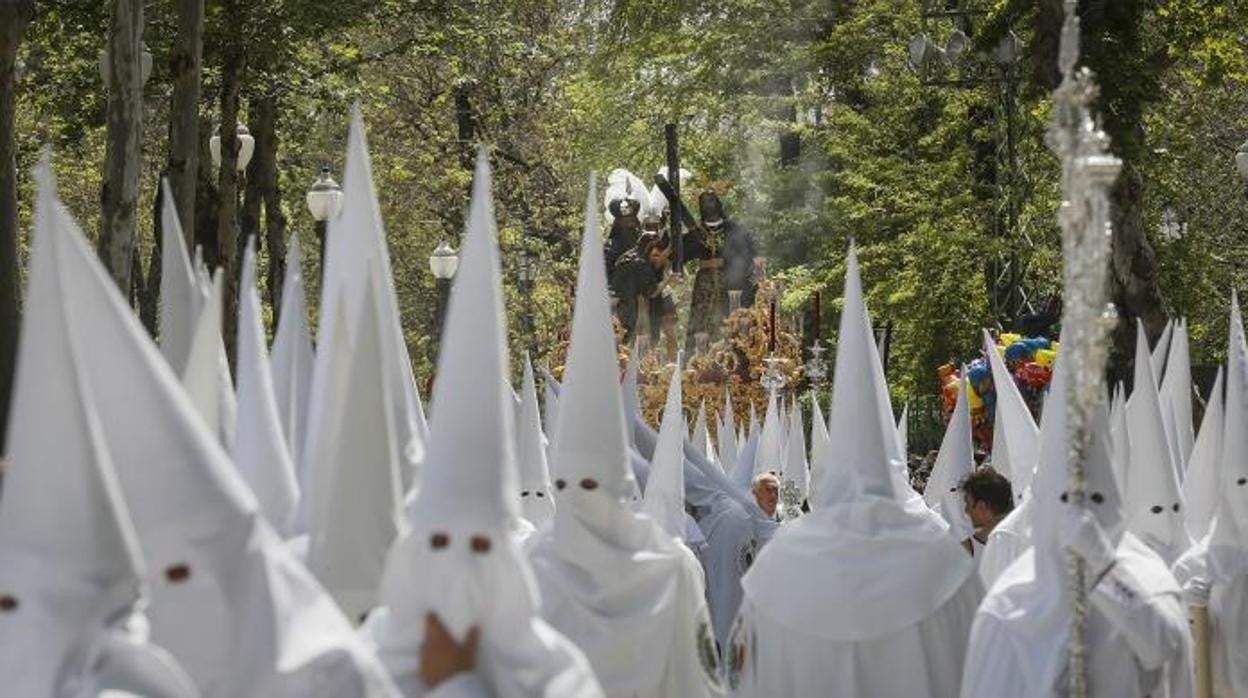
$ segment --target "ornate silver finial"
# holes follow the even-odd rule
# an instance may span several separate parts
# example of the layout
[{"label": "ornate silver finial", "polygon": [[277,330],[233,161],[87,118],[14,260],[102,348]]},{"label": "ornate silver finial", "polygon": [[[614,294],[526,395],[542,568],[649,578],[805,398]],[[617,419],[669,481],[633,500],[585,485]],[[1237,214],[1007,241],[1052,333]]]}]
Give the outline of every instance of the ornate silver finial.
[{"label": "ornate silver finial", "polygon": [[827,373],[827,365],[822,355],[827,350],[821,344],[820,340],[816,339],[813,345],[809,347],[810,357],[805,364],[804,371],[816,399]]},{"label": "ornate silver finial", "polygon": [[[1108,268],[1112,231],[1109,191],[1122,167],[1121,161],[1108,152],[1109,140],[1089,107],[1099,92],[1089,69],[1078,70],[1080,31],[1076,0],[1064,0],[1065,17],[1058,57],[1063,80],[1054,93],[1054,114],[1045,139],[1062,164],[1062,202],[1057,215],[1062,231],[1064,298],[1062,325],[1062,364],[1068,378],[1067,412],[1069,443],[1067,490],[1070,501],[1081,507],[1085,488],[1084,469],[1094,417],[1105,399],[1104,370],[1109,348],[1109,336],[1117,317],[1108,299]],[[1073,601],[1069,650],[1070,696],[1084,698],[1088,695],[1087,641],[1083,631],[1088,612],[1084,562],[1072,553],[1067,560]]]},{"label": "ornate silver finial", "polygon": [[787,382],[781,370],[777,364],[782,360],[773,353],[763,360],[766,366],[760,378],[760,382],[763,388],[768,391],[769,395],[781,390],[786,386]]}]

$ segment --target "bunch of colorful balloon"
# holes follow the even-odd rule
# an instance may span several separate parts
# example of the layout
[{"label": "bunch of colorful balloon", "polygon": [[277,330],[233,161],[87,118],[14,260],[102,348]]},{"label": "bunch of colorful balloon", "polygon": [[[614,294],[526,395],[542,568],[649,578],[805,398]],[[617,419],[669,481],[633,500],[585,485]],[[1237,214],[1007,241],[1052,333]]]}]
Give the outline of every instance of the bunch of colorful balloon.
[{"label": "bunch of colorful balloon", "polygon": [[[1058,349],[1058,343],[1043,337],[1024,337],[1018,334],[1002,333],[997,340],[995,349],[1001,357],[1032,414],[1038,419],[1044,394],[1051,379],[1053,365]],[[966,364],[973,434],[977,445],[985,450],[990,450],[995,416],[996,396],[990,365],[986,357],[981,356]],[[942,412],[947,423],[956,403],[957,390],[961,377],[959,369],[951,363],[937,368],[942,390]]]}]

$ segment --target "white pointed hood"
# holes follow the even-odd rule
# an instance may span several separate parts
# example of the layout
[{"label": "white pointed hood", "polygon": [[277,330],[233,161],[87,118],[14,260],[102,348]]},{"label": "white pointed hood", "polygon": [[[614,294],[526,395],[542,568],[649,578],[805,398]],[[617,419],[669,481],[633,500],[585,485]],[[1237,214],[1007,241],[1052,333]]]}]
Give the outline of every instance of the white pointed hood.
[{"label": "white pointed hood", "polygon": [[1167,361],[1170,346],[1175,326],[1175,320],[1167,320],[1162,333],[1159,337],[1157,342],[1149,354],[1150,364],[1157,382],[1160,383],[1164,374],[1168,370]]},{"label": "white pointed hood", "polygon": [[1204,416],[1189,459],[1187,472],[1182,484],[1182,491],[1185,504],[1185,520],[1190,535],[1196,540],[1202,540],[1208,532],[1218,504],[1222,482],[1222,469],[1221,456],[1224,424],[1223,393],[1224,374],[1220,367],[1212,389],[1207,401]]},{"label": "white pointed hood", "polygon": [[548,444],[548,452],[555,439],[555,428],[557,423],[558,407],[558,393],[556,389],[557,382],[547,367],[543,365],[541,369],[543,376],[543,403],[542,420]]},{"label": "white pointed hood", "polygon": [[1000,424],[1004,429],[1004,436],[1008,458],[1008,468],[996,467],[997,460],[994,452],[994,468],[1010,480],[1016,502],[1022,500],[1030,484],[1037,462],[1039,438],[1039,432],[1028,408],[1001,357],[995,350],[995,344],[985,330],[984,335],[985,349],[990,365],[996,397],[996,409],[1000,415]]},{"label": "white pointed hood", "polygon": [[751,400],[750,405],[748,425],[746,433],[746,439],[752,439],[758,436],[759,430],[759,423],[754,403]]},{"label": "white pointed hood", "polygon": [[1194,447],[1195,437],[1192,404],[1192,385],[1190,355],[1190,349],[1186,321],[1177,320],[1171,340],[1165,375],[1161,385],[1161,392],[1163,399],[1163,409],[1173,421],[1172,444],[1177,460],[1176,465],[1182,478],[1187,468],[1189,458]]},{"label": "white pointed hood", "polygon": [[521,393],[522,405],[520,416],[518,443],[519,480],[521,511],[523,517],[538,528],[551,519],[554,513],[554,503],[547,458],[547,443],[542,431],[534,374],[530,358],[526,353]]},{"label": "white pointed hood", "polygon": [[721,466],[726,473],[731,473],[736,466],[739,449],[736,437],[736,427],[730,392],[725,387],[725,402],[720,417],[720,427],[717,433],[718,458]]},{"label": "white pointed hood", "polygon": [[657,443],[651,462],[651,469],[643,501],[642,512],[650,516],[671,536],[680,540],[685,541],[684,474],[683,447],[684,443],[681,374],[679,367],[682,363],[678,357],[670,380]]},{"label": "white pointed hood", "polygon": [[[626,503],[635,488],[619,381],[598,219],[596,185],[590,180],[570,343],[562,386],[552,461],[557,497],[554,525],[536,533],[529,552],[539,584],[545,618],[584,650],[602,684],[613,695],[647,694],[657,683],[701,669],[690,654],[696,646],[677,641],[678,633],[697,625],[690,615],[705,613],[704,590],[692,555],[649,517],[632,511]],[[641,597],[652,600],[642,605],[635,602]]]},{"label": "white pointed hood", "polygon": [[950,526],[955,537],[959,540],[965,540],[973,534],[973,526],[965,511],[961,485],[974,469],[974,461],[965,366],[963,367],[957,400],[943,439],[923,496],[929,507],[941,515]]},{"label": "white pointed hood", "polygon": [[292,234],[287,252],[280,317],[272,347],[271,372],[277,411],[292,460],[298,464],[300,451],[305,440],[308,402],[314,358],[314,353],[308,322],[305,289],[303,281],[300,239],[297,232]]},{"label": "white pointed hood", "polygon": [[360,108],[356,104],[352,109],[343,186],[343,203],[340,215],[328,221],[322,275],[320,313],[306,427],[307,443],[303,444],[298,469],[305,492],[315,492],[320,486],[321,472],[309,472],[309,462],[323,446],[322,441],[331,430],[326,419],[336,411],[335,403],[342,398],[331,394],[333,357],[329,351],[336,328],[336,303],[342,302],[348,324],[347,337],[356,336],[360,319],[357,311],[365,307],[363,298],[375,283],[376,302],[381,311],[380,328],[382,335],[382,371],[389,386],[391,433],[405,462],[402,470],[405,478],[412,477],[411,466],[423,457],[423,444],[416,433],[415,406],[417,402],[415,380],[399,320],[396,296],[385,232],[372,176],[371,164]]},{"label": "white pointed hood", "polygon": [[909,420],[909,403],[906,403],[897,421],[896,429],[899,441],[899,449],[902,459],[902,464],[908,468],[908,442]]},{"label": "white pointed hood", "polygon": [[837,349],[829,422],[829,436],[835,446],[828,469],[851,474],[854,484],[852,491],[841,491],[837,488],[824,488],[820,505],[864,495],[893,498],[897,496],[893,473],[902,461],[901,447],[884,384],[882,371],[865,305],[855,250],[851,247],[847,260],[843,311]]},{"label": "white pointed hood", "polygon": [[392,387],[384,371],[381,311],[373,290],[363,297],[364,306],[357,311],[358,328],[348,363],[342,403],[334,421],[324,426],[336,432],[324,442],[334,446],[325,453],[327,466],[321,473],[325,494],[311,511],[309,530],[308,566],[350,618],[358,618],[375,605],[386,554],[402,529],[402,489],[398,443],[391,429],[393,401],[390,394]]},{"label": "white pointed hood", "polygon": [[831,443],[822,409],[816,396],[813,401],[812,412],[809,488],[807,498],[809,506],[813,511],[822,497],[820,488],[825,476],[825,466],[831,450]]},{"label": "white pointed hood", "polygon": [[639,386],[639,370],[640,354],[636,341],[629,354],[629,358],[621,382],[621,390],[624,407],[626,414],[643,414],[640,403]]},{"label": "white pointed hood", "polygon": [[753,469],[754,476],[767,472],[778,474],[782,471],[785,456],[784,449],[784,439],[785,421],[783,412],[779,406],[776,392],[772,391],[769,395],[757,452]]},{"label": "white pointed hood", "polygon": [[617,374],[616,355],[598,225],[597,207],[591,202],[597,198],[592,184],[581,248],[580,267],[573,315],[571,340],[561,389],[552,456],[554,476],[576,486],[584,479],[594,479],[605,492],[623,501],[634,493],[634,479],[627,455],[628,441],[624,421],[624,409]]},{"label": "white pointed hood", "polygon": [[276,531],[285,538],[292,535],[298,492],[293,465],[279,419],[264,338],[261,303],[256,286],[255,237],[249,239],[244,255],[239,300],[238,337],[238,405],[234,447],[232,453],[235,465],[256,496],[262,512]]},{"label": "white pointed hood", "polygon": [[186,247],[183,230],[178,218],[174,196],[167,180],[161,179],[162,193],[161,229],[162,235],[160,300],[159,311],[160,345],[161,351],[175,373],[182,373],[189,353],[197,316],[197,282]]},{"label": "white pointed hood", "polygon": [[1233,292],[1227,357],[1226,390],[1221,460],[1222,468],[1219,503],[1208,541],[1209,567],[1214,580],[1223,582],[1248,573],[1248,555],[1243,554],[1248,545],[1248,378],[1248,350],[1237,295]]},{"label": "white pointed hood", "polygon": [[[781,504],[800,513],[801,503],[806,501],[809,493],[809,473],[807,463],[803,419],[799,402],[794,399],[788,421],[788,436],[786,446],[786,452],[781,475]],[[790,495],[793,501],[785,501]],[[787,516],[793,512],[785,512]]]},{"label": "white pointed hood", "polygon": [[[60,287],[59,236],[55,186],[46,156],[34,174],[39,186],[25,305],[26,319],[19,339],[11,417],[8,427],[9,463],[0,511],[0,597],[8,602],[0,617],[0,674],[5,676],[5,691],[14,695],[67,696],[83,685],[105,690],[145,683],[153,696],[194,696],[191,682],[166,652],[146,643],[145,633],[131,631],[129,622],[142,606],[141,579],[145,571],[137,540],[100,427],[94,396],[83,376],[78,344],[70,338],[68,305]],[[127,676],[108,677],[107,667],[123,667]]]},{"label": "white pointed hood", "polygon": [[1134,382],[1134,389],[1126,407],[1131,458],[1128,468],[1124,502],[1128,529],[1152,548],[1169,565],[1192,544],[1185,527],[1181,493],[1166,436],[1161,400],[1149,356],[1147,341],[1142,322],[1138,322]]},{"label": "white pointed hood", "polygon": [[973,574],[973,564],[938,515],[921,505],[915,508],[897,499],[893,471],[901,455],[862,291],[856,254],[851,246],[846,262],[845,292],[836,352],[831,413],[831,435],[836,448],[829,454],[825,481],[819,484],[820,508],[780,528],[742,579],[743,590],[756,610],[776,623],[811,636],[839,642],[853,642],[877,638],[923,620],[949,600]]},{"label": "white pointed hood", "polygon": [[460,530],[504,530],[519,513],[519,491],[515,452],[514,406],[507,382],[506,336],[488,161],[483,152],[479,154],[462,256],[451,295],[442,342],[452,350],[440,352],[433,401],[435,405],[427,454],[423,468],[422,485],[411,508],[414,530],[425,530],[434,525]]},{"label": "white pointed hood", "polygon": [[[704,401],[700,403],[693,430],[691,437],[691,443],[696,452],[705,457],[711,453],[705,405]],[[677,362],[677,366],[681,365]]]},{"label": "white pointed hood", "polygon": [[1130,459],[1131,447],[1129,437],[1128,422],[1124,386],[1120,384],[1115,387],[1111,401],[1109,416],[1110,432],[1110,443],[1112,448],[1111,459],[1115,475],[1121,489],[1125,490]]},{"label": "white pointed hood", "polygon": [[[328,676],[337,685],[357,685],[361,696],[387,696],[388,678],[312,578],[259,515],[255,499],[212,434],[206,430],[176,378],[93,253],[77,231],[62,236],[62,286],[75,322],[69,323],[71,340],[86,350],[80,354],[87,382],[99,405],[100,426],[146,558],[150,563],[151,604],[148,609],[153,641],[169,650],[194,680],[203,695],[241,696],[267,694],[321,696]],[[67,227],[76,228],[61,211]]]},{"label": "white pointed hood", "polygon": [[222,446],[228,450],[233,448],[237,418],[237,404],[222,335],[223,291],[223,272],[219,269],[212,279],[211,291],[200,312],[182,380],[183,385],[210,432],[216,434]]}]

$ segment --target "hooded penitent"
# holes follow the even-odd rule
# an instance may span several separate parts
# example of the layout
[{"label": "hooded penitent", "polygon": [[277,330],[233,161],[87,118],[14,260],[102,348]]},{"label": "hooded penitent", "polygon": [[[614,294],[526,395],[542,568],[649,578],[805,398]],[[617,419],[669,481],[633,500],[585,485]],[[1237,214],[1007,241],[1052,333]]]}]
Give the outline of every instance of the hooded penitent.
[{"label": "hooded penitent", "polygon": [[1144,541],[1169,565],[1192,544],[1185,527],[1181,493],[1167,438],[1161,400],[1149,356],[1144,328],[1141,321],[1138,326],[1133,393],[1126,405],[1129,439],[1132,457],[1127,470],[1124,504],[1128,530]]},{"label": "hooded penitent", "polygon": [[985,349],[990,364],[996,395],[997,424],[1003,428],[1004,443],[1008,457],[1008,465],[1003,462],[999,468],[995,451],[993,464],[995,469],[1010,480],[1016,501],[1022,501],[1030,484],[1035,467],[1038,442],[1038,429],[1009,371],[1000,355],[995,351],[995,343],[985,330],[984,335]]},{"label": "hooded penitent", "polygon": [[1227,360],[1224,423],[1222,438],[1220,493],[1218,508],[1213,521],[1207,544],[1209,571],[1213,581],[1228,584],[1237,577],[1248,575],[1248,474],[1248,380],[1245,375],[1248,370],[1248,345],[1246,341],[1237,296],[1233,294]]},{"label": "hooded penitent", "polygon": [[625,503],[635,489],[617,372],[615,349],[598,222],[595,187],[591,182],[571,334],[552,459],[558,502],[553,526],[537,533],[530,554],[541,590],[544,617],[584,650],[609,696],[706,696],[718,675],[700,569],[692,554],[646,516],[633,513]]},{"label": "hooded penitent", "polygon": [[[680,361],[678,356],[670,381],[657,444],[651,462],[650,474],[644,496],[642,512],[654,519],[670,536],[685,541],[684,476],[683,448],[684,444]],[[697,451],[696,439],[693,448]]]},{"label": "hooded penitent", "polygon": [[[399,319],[386,235],[374,186],[362,117],[358,105],[352,109],[343,187],[342,214],[328,221],[322,274],[320,314],[306,425],[306,435],[297,466],[306,504],[320,500],[324,472],[319,472],[310,464],[324,448],[322,440],[332,434],[331,421],[343,396],[331,392],[335,382],[331,368],[341,362],[331,354],[340,304],[348,325],[346,337],[356,338],[366,292],[374,292],[380,309],[381,357],[384,380],[389,386],[391,433],[403,463],[400,470],[405,488],[415,479],[414,467],[424,452],[418,434],[417,414],[419,399]],[[301,511],[306,522],[306,505]]]},{"label": "hooded penitent", "polygon": [[831,443],[822,409],[817,396],[812,402],[812,414],[809,489],[807,499],[811,509],[817,508],[817,502],[822,499],[821,489],[825,473],[824,467],[831,448]]},{"label": "hooded penitent", "polygon": [[1072,508],[1067,492],[1068,476],[1067,381],[1059,358],[1044,409],[1039,461],[1028,505],[1031,513],[1033,546],[1000,576],[980,606],[969,645],[962,697],[987,698],[1005,695],[1045,698],[1066,693],[1072,592],[1067,570],[1068,545],[1080,545],[1070,541],[1097,540],[1111,559],[1097,559],[1088,579],[1089,608],[1084,637],[1088,649],[1087,670],[1091,695],[1190,696],[1190,672],[1187,624],[1179,602],[1178,587],[1163,561],[1126,530],[1126,518],[1109,454],[1107,414],[1102,407],[1093,413],[1083,471],[1087,523]]},{"label": "hooded penitent", "polygon": [[776,392],[772,391],[769,396],[758,447],[754,462],[754,476],[767,472],[778,474],[782,471],[785,456],[784,449],[784,433],[787,421],[783,409],[779,406]]},{"label": "hooded penitent", "polygon": [[1167,416],[1173,418],[1172,447],[1177,459],[1176,465],[1182,478],[1194,445],[1195,437],[1192,406],[1192,386],[1189,342],[1186,321],[1181,319],[1176,322],[1170,344],[1165,375],[1160,388],[1163,399],[1162,404]]},{"label": "hooded penitent", "polygon": [[357,334],[349,355],[342,400],[334,420],[325,423],[323,428],[337,430],[322,440],[324,460],[316,461],[324,489],[309,510],[308,566],[351,618],[359,618],[374,606],[387,553],[402,528],[402,490],[398,441],[391,430],[392,388],[384,373],[384,349],[380,307],[376,300],[379,289],[375,287],[362,298],[364,305],[358,312]]},{"label": "hooded penitent", "polygon": [[232,450],[237,420],[237,406],[222,334],[223,292],[223,272],[219,269],[212,280],[206,302],[202,305],[182,377],[183,386],[210,432],[215,434],[224,448]]},{"label": "hooded penitent", "polygon": [[542,431],[534,376],[530,358],[525,354],[518,439],[519,485],[522,516],[536,527],[540,527],[552,518],[554,513],[554,503],[547,459],[547,443]]},{"label": "hooded penitent", "polygon": [[156,698],[191,698],[198,695],[192,683],[167,652],[147,643],[141,614],[145,570],[136,535],[125,506],[99,422],[96,400],[84,375],[80,354],[95,349],[78,341],[69,330],[75,315],[61,289],[62,217],[46,158],[34,174],[39,186],[25,307],[26,319],[20,336],[8,434],[9,459],[4,496],[0,501],[0,670],[6,696],[74,696],[126,691]]},{"label": "hooded penitent", "polygon": [[1190,455],[1186,474],[1182,484],[1185,518],[1189,534],[1198,541],[1204,538],[1208,531],[1217,506],[1222,485],[1221,475],[1222,471],[1221,455],[1224,422],[1223,397],[1224,372],[1220,368],[1207,401],[1201,427]]},{"label": "hooded penitent", "polygon": [[235,465],[256,496],[262,512],[276,531],[285,537],[291,534],[297,502],[298,493],[293,466],[278,416],[268,358],[264,343],[261,303],[256,287],[255,237],[248,240],[244,256],[239,301],[238,336],[238,417],[232,454]]},{"label": "hooded penitent", "polygon": [[1116,480],[1125,491],[1131,451],[1129,436],[1125,392],[1123,385],[1119,384],[1112,393],[1109,416],[1110,434],[1110,442],[1113,450],[1111,457]]},{"label": "hooded penitent", "polygon": [[74,321],[68,324],[71,344],[91,350],[79,353],[84,383],[97,401],[100,430],[150,569],[151,604],[148,610],[153,641],[169,650],[192,677],[204,697],[267,696],[391,696],[394,687],[335,606],[259,514],[256,501],[215,438],[206,429],[169,368],[99,262],[63,211],[59,209],[62,289]]},{"label": "hooded penitent", "polygon": [[[691,442],[693,446],[701,455],[706,456],[713,455],[713,451],[710,441],[708,430],[707,420],[704,402],[700,403],[691,438]],[[681,365],[678,361],[677,366]]]},{"label": "hooded penitent", "polygon": [[299,462],[299,452],[305,440],[307,410],[314,355],[308,323],[305,292],[303,281],[300,243],[297,232],[292,234],[287,254],[281,300],[281,311],[272,349],[272,379],[278,415],[287,441],[289,451],[294,462]]},{"label": "hooded penitent", "polygon": [[190,348],[199,307],[197,281],[187,251],[183,230],[179,221],[174,198],[167,180],[161,179],[162,193],[161,229],[162,237],[160,299],[159,312],[159,341],[161,351],[175,373],[180,375],[185,367]]},{"label": "hooded penitent", "polygon": [[832,443],[817,510],[779,530],[742,581],[747,596],[760,613],[778,624],[810,636],[836,641],[856,641],[884,635],[919,622],[939,608],[965,584],[973,566],[940,516],[925,507],[909,507],[897,498],[894,472],[901,455],[878,356],[864,302],[856,255],[851,247],[847,262],[844,309],[838,336],[830,420]]},{"label": "hooded penitent", "polygon": [[433,397],[434,409],[421,487],[407,510],[411,530],[393,549],[387,563],[380,608],[364,628],[377,645],[381,657],[408,697],[422,695],[419,661],[426,613],[435,612],[454,637],[462,641],[471,626],[480,627],[481,641],[475,673],[490,696],[588,697],[602,695],[583,656],[537,616],[538,603],[530,570],[509,531],[521,508],[514,448],[514,407],[506,379],[507,365],[502,293],[490,193],[489,165],[483,150],[479,155],[462,256],[451,295]]},{"label": "hooded penitent", "polygon": [[966,379],[962,378],[955,407],[949,422],[923,496],[926,503],[949,523],[955,537],[959,540],[966,540],[974,531],[965,509],[961,485],[974,469],[974,462]]}]

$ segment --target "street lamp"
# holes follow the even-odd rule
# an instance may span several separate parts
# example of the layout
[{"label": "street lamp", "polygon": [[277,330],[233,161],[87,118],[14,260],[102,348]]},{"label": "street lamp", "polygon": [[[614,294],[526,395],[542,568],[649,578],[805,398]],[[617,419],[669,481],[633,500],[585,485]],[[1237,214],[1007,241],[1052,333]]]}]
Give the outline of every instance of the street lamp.
[{"label": "street lamp", "polygon": [[342,189],[331,176],[329,166],[321,167],[320,174],[309,190],[306,195],[306,204],[314,220],[314,226],[318,241],[319,251],[320,277],[323,283],[328,219],[337,215],[341,207],[343,196]]},{"label": "street lamp", "polygon": [[[255,141],[246,126],[240,123],[236,129],[236,137],[238,145],[238,152],[235,171],[240,172],[245,171],[254,153]],[[214,134],[209,141],[210,154],[214,168],[220,168],[222,159],[221,150],[221,139],[219,134]]]},{"label": "street lamp", "polygon": [[440,346],[440,339],[452,280],[456,273],[459,261],[457,252],[444,237],[429,258],[430,269],[434,277],[438,295],[435,322],[435,347]]}]

